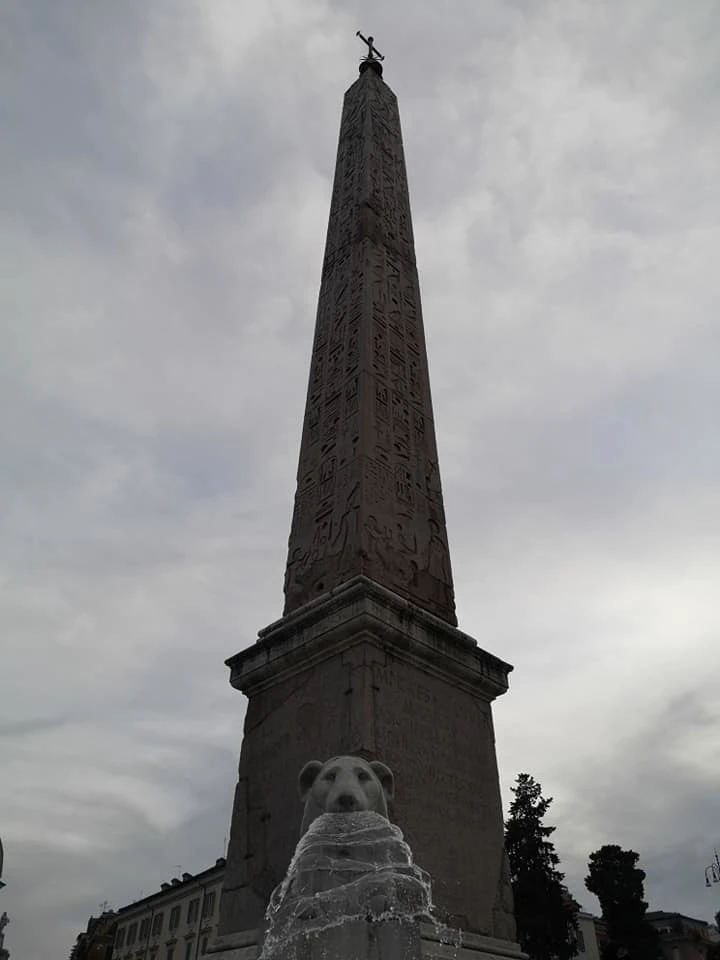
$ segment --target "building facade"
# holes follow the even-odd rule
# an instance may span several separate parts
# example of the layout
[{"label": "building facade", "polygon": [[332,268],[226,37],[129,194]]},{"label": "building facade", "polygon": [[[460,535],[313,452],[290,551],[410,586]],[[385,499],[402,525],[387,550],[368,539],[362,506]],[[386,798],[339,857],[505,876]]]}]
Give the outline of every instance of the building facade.
[{"label": "building facade", "polygon": [[[99,917],[90,917],[85,931],[78,935],[76,942],[70,954],[69,960],[111,960],[116,927],[116,914],[112,911],[106,911]],[[3,960],[1,953],[0,960]]]},{"label": "building facade", "polygon": [[225,859],[219,858],[213,867],[196,874],[183,873],[182,878],[163,883],[159,891],[117,911],[115,934],[111,956],[112,960],[196,960],[206,954],[216,932],[220,896],[225,872]]},{"label": "building facade", "polygon": [[580,910],[576,915],[577,925],[577,945],[578,949],[577,956],[581,960],[600,960],[601,956],[600,946],[598,938],[598,924],[600,921],[590,913]]},{"label": "building facade", "polygon": [[658,932],[664,960],[707,960],[715,945],[710,925],[704,921],[689,917],[679,913],[660,911],[651,911],[646,914],[646,919]]}]

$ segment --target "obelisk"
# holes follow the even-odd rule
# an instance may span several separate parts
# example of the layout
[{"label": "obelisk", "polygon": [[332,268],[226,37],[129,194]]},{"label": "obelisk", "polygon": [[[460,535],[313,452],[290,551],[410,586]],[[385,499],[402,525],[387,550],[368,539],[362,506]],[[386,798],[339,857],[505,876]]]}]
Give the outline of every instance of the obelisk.
[{"label": "obelisk", "polygon": [[228,660],[233,685],[249,696],[221,908],[220,933],[226,939],[259,926],[272,889],[282,880],[297,842],[302,811],[295,790],[296,776],[306,761],[348,754],[385,761],[395,773],[396,797],[391,817],[402,829],[420,865],[431,874],[436,907],[449,924],[491,937],[514,940],[491,709],[492,699],[506,691],[510,666],[479,648],[474,640],[457,629],[402,138],[396,97],[384,81],[377,51],[369,37],[369,54],[344,100],[311,363],[288,556],[283,618],[260,632],[257,643]]},{"label": "obelisk", "polygon": [[364,575],[454,625],[456,618],[438,461],[404,156],[396,97],[379,76],[374,58],[345,95],[318,308],[286,573],[286,615],[357,575]]}]

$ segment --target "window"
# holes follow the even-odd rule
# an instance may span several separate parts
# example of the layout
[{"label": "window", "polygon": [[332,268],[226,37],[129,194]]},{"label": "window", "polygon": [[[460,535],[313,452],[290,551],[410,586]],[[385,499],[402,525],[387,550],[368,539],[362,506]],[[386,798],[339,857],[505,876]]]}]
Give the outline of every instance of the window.
[{"label": "window", "polygon": [[147,939],[149,934],[150,926],[150,917],[146,917],[140,922],[139,939],[142,941]]},{"label": "window", "polygon": [[135,923],[130,924],[128,928],[127,939],[127,943],[129,947],[135,942],[137,935],[137,929],[138,925],[136,921]]},{"label": "window", "polygon": [[126,932],[126,928],[122,927],[118,928],[115,939],[115,948],[119,949],[124,946]]},{"label": "window", "polygon": [[191,960],[192,956],[193,942],[187,940],[185,948],[185,955],[184,960]]},{"label": "window", "polygon": [[152,935],[155,936],[161,935],[162,930],[164,913],[160,912],[153,917],[152,926]]},{"label": "window", "polygon": [[212,916],[214,911],[216,894],[214,891],[206,894],[203,905],[202,916],[204,918]]},{"label": "window", "polygon": [[205,935],[202,940],[201,948],[201,952],[204,956],[207,950],[207,938]]},{"label": "window", "polygon": [[175,905],[172,909],[170,913],[169,922],[169,930],[175,930],[179,926],[180,920],[180,905]]},{"label": "window", "polygon": [[579,927],[577,930],[577,945],[579,953],[585,953],[585,944],[583,931]]},{"label": "window", "polygon": [[167,947],[166,958],[166,960],[174,960],[174,945],[171,945]]},{"label": "window", "polygon": [[199,897],[190,902],[188,906],[187,923],[190,924],[194,923],[197,920],[199,908]]}]

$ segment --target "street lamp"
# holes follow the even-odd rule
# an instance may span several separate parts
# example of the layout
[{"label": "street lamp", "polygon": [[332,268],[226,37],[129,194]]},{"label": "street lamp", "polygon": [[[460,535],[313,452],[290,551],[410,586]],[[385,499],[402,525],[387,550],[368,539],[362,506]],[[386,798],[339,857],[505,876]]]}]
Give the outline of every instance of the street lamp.
[{"label": "street lamp", "polygon": [[712,883],[720,883],[720,860],[716,848],[714,851],[714,862],[708,865],[705,869],[705,883],[706,887],[710,887]]}]

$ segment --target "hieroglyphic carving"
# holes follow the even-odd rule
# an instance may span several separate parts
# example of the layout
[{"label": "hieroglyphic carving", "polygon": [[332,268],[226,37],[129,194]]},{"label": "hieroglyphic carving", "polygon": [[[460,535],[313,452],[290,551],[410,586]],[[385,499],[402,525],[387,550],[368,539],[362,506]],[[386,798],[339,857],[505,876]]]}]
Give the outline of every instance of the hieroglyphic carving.
[{"label": "hieroglyphic carving", "polygon": [[370,506],[386,506],[390,502],[392,478],[390,470],[385,464],[368,456],[364,461],[363,484],[366,503]]},{"label": "hieroglyphic carving", "polygon": [[395,97],[380,79],[365,72],[345,97],[319,300],[294,515],[289,547],[286,583],[286,613],[360,571],[454,623],[454,600],[436,451],[402,141]]}]

